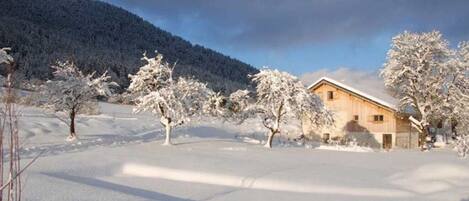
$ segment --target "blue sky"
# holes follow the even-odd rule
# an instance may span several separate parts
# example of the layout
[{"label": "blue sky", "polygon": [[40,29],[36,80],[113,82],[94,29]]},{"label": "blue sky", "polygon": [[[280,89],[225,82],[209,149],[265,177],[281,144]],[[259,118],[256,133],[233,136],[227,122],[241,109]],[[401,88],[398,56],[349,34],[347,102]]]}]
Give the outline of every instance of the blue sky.
[{"label": "blue sky", "polygon": [[469,39],[469,1],[461,0],[446,1],[442,0],[379,0],[296,0],[292,1],[268,0],[206,0],[202,1],[188,0],[104,0],[138,15],[159,27],[194,43],[199,44],[258,67],[268,66],[284,70],[297,75],[324,69],[332,70],[342,68],[370,72],[377,71],[385,60],[386,54],[393,36],[405,30],[418,32],[436,30],[441,31],[453,47],[460,41]]}]

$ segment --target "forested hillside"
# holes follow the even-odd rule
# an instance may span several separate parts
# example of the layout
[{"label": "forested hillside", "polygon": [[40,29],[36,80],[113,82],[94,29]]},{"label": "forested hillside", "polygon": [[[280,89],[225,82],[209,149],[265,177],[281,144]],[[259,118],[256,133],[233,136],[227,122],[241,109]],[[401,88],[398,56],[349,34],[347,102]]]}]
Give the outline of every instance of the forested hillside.
[{"label": "forested hillside", "polygon": [[258,70],[249,65],[198,45],[193,45],[187,41],[170,33],[160,29],[139,17],[125,10],[103,2],[91,0],[0,0],[0,47],[12,47],[12,53],[18,62],[19,71],[28,79],[36,78],[43,79],[50,78],[51,72],[50,65],[59,59],[71,59],[85,72],[97,71],[101,73],[107,69],[113,79],[125,87],[129,83],[127,75],[136,72],[138,67],[142,64],[141,58],[144,51],[152,56],[157,49],[170,62],[178,62],[175,71],[177,75],[193,76],[197,79],[207,83],[211,88],[228,92],[240,88],[246,88],[249,83],[247,75],[256,73]]}]

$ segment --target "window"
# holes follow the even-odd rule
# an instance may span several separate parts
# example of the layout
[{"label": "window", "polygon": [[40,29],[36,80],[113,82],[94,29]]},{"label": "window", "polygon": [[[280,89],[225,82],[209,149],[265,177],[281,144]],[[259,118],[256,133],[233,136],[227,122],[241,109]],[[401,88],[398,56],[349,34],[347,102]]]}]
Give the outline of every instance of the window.
[{"label": "window", "polygon": [[374,115],[374,121],[376,122],[380,122],[384,121],[384,116],[382,115]]},{"label": "window", "polygon": [[353,117],[354,121],[358,121],[359,120],[359,116],[358,115],[354,115]]},{"label": "window", "polygon": [[327,99],[329,100],[333,100],[334,99],[334,95],[333,91],[328,91],[327,94]]}]

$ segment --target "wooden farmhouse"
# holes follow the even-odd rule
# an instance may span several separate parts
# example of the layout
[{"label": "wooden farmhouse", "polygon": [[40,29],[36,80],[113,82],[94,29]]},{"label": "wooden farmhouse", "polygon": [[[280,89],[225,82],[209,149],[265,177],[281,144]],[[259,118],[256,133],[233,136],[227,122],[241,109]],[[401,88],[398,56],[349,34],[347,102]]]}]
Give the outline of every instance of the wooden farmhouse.
[{"label": "wooden farmhouse", "polygon": [[319,138],[325,142],[330,142],[330,139],[345,139],[349,140],[356,139],[359,145],[377,148],[391,149],[395,147],[408,148],[418,147],[418,133],[412,128],[408,117],[399,114],[394,104],[376,97],[367,93],[335,80],[326,77],[322,77],[317,81],[309,86],[309,90],[320,97],[324,103],[326,107],[334,113],[335,123],[333,127],[317,129],[306,123],[303,124],[303,131],[305,134]]}]

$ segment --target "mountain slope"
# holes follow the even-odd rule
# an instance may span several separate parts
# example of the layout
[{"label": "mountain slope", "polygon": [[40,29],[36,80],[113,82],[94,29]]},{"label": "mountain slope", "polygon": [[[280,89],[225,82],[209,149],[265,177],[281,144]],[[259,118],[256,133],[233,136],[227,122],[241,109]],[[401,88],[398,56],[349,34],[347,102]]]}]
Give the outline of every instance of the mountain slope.
[{"label": "mountain slope", "polygon": [[0,0],[0,47],[12,47],[14,56],[18,59],[19,69],[27,79],[35,78],[46,79],[52,75],[49,66],[59,59],[70,59],[76,62],[83,71],[88,72],[96,71],[101,72],[108,70],[114,79],[123,86],[129,85],[127,75],[135,72],[142,63],[141,58],[143,52],[153,53],[157,49],[170,62],[177,62],[176,75],[193,76],[198,79],[208,83],[211,88],[228,92],[240,88],[244,88],[249,85],[248,74],[256,73],[258,70],[249,65],[198,45],[193,45],[187,41],[158,28],[139,17],[125,10],[100,1],[82,0]]}]

